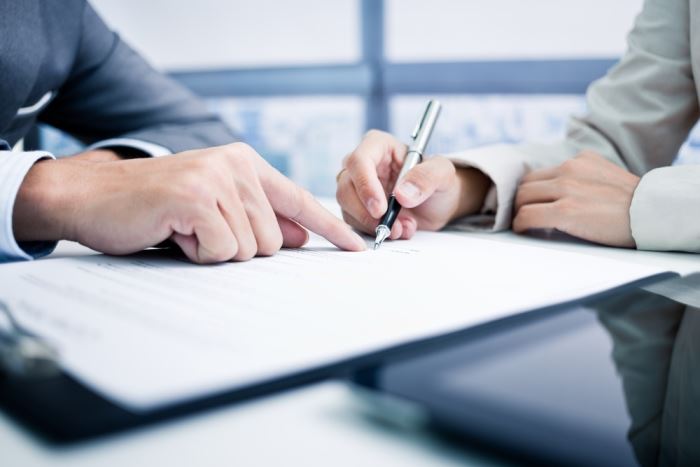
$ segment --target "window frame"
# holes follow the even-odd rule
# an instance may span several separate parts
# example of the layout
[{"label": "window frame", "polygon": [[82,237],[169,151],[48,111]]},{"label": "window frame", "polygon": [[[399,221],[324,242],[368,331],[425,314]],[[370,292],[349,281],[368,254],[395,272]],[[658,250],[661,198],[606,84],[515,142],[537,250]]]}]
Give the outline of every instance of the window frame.
[{"label": "window frame", "polygon": [[384,0],[359,0],[361,56],[357,63],[346,65],[317,65],[292,67],[240,68],[206,71],[172,72],[170,75],[200,96],[209,98],[238,96],[253,97],[264,97],[306,95],[351,95],[361,97],[365,103],[365,128],[389,129],[389,102],[392,96],[404,94],[584,94],[590,83],[604,75],[618,60],[609,58],[558,60],[514,60],[393,63],[386,60],[384,49],[385,7]]}]

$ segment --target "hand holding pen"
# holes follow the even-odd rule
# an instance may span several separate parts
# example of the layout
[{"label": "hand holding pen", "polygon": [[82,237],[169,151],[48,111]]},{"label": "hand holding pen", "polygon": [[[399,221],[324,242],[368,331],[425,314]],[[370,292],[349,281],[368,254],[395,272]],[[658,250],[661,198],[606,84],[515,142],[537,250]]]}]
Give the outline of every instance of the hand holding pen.
[{"label": "hand holding pen", "polygon": [[[403,161],[401,169],[396,180],[396,185],[401,186],[404,192],[407,187],[410,191],[410,185],[407,186],[402,183],[405,176],[410,171],[418,164],[423,161],[424,154],[428,143],[431,136],[441,109],[441,104],[436,101],[429,101],[423,114],[417,125],[411,135],[411,141]],[[387,199],[387,209],[375,230],[376,239],[375,237],[374,250],[378,249],[381,245],[389,236],[402,207],[393,190]]]},{"label": "hand holding pen", "polygon": [[[401,173],[410,148],[388,133],[372,130],[365,137],[358,147],[344,160],[343,169],[338,176],[337,199],[341,206],[345,221],[358,230],[375,236],[381,219],[388,211],[391,194],[402,208],[395,211],[393,225],[389,226],[389,239],[409,239],[419,230],[439,230],[454,219],[479,211],[491,181],[476,169],[458,168],[448,159],[438,156],[425,158],[425,146],[418,146],[425,161],[418,164],[409,161],[409,168]],[[434,108],[429,105],[419,121],[419,128],[429,129],[424,125],[434,119],[426,117],[435,112]],[[414,150],[423,138],[418,139],[415,130],[410,141]]]}]

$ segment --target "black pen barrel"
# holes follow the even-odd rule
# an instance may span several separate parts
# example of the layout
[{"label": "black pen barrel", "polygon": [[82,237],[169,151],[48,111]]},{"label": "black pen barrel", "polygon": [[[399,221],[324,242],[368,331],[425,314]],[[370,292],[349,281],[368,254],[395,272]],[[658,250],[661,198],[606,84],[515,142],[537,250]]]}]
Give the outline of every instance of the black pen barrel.
[{"label": "black pen barrel", "polygon": [[392,194],[388,200],[388,208],[386,212],[380,221],[379,225],[384,225],[391,229],[401,209],[401,205]]}]

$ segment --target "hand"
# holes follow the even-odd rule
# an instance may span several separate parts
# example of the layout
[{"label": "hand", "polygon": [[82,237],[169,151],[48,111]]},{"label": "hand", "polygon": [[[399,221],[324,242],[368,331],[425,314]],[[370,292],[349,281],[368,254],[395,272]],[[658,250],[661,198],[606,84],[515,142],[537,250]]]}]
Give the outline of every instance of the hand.
[{"label": "hand", "polygon": [[621,247],[636,247],[631,233],[629,212],[632,199],[640,178],[593,152],[584,152],[556,167],[533,171],[524,177],[516,194],[515,205],[516,214],[513,223],[513,230],[520,233],[533,229],[555,229],[586,240],[607,245]]},{"label": "hand", "polygon": [[[477,211],[482,205],[491,181],[482,173],[474,169],[456,169],[453,163],[444,157],[432,157],[412,169],[396,188],[394,194],[403,208],[393,226],[390,239],[411,238],[417,230],[439,230],[452,220]],[[360,231],[373,234],[379,220],[387,210],[387,196],[394,185],[407,150],[406,146],[388,134],[372,129],[365,137],[358,147],[344,160],[343,169],[338,176],[337,199],[342,208],[344,220]]]},{"label": "hand", "polygon": [[202,263],[249,259],[256,255],[271,255],[283,247],[301,247],[309,237],[303,225],[346,250],[363,250],[366,244],[348,226],[327,211],[306,191],[293,184],[268,164],[250,147],[240,142],[230,145],[182,153],[171,156],[98,163],[72,159],[38,162],[28,173],[17,197],[13,222],[17,240],[75,240],[96,250],[111,254],[129,254],[157,244],[167,239],[175,241],[192,261]]}]

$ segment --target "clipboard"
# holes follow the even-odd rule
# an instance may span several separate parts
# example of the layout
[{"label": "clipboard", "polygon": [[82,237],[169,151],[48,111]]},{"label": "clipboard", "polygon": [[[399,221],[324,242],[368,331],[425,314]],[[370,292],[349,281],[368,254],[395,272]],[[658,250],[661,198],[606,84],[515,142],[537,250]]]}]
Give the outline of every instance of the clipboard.
[{"label": "clipboard", "polygon": [[[658,274],[583,298],[521,313],[441,335],[422,339],[281,376],[275,378],[147,412],[132,412],[109,401],[83,385],[60,368],[60,361],[52,360],[50,349],[33,355],[48,361],[30,362],[19,353],[10,353],[9,359],[19,363],[19,371],[8,366],[7,349],[0,363],[4,371],[0,375],[0,407],[50,444],[70,444],[138,427],[155,424],[228,405],[263,397],[330,379],[347,379],[358,371],[383,365],[447,347],[505,327],[511,328],[558,313],[568,312],[574,305],[618,294],[631,288],[641,287],[679,276],[674,272]],[[12,329],[10,338],[28,338],[40,343],[40,338],[18,327]],[[13,323],[11,312],[7,310],[6,314]],[[21,362],[28,364],[22,368]]]}]

